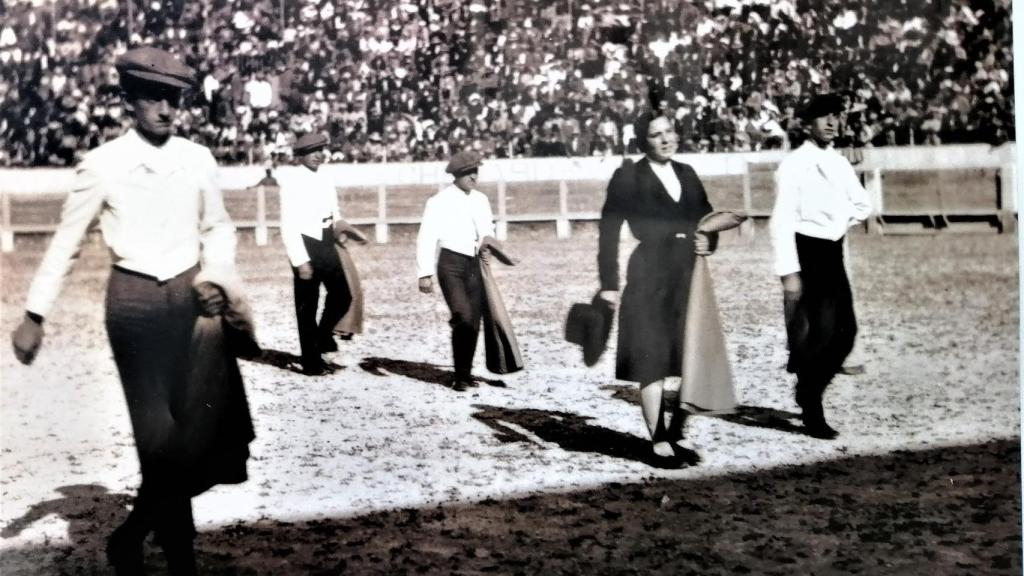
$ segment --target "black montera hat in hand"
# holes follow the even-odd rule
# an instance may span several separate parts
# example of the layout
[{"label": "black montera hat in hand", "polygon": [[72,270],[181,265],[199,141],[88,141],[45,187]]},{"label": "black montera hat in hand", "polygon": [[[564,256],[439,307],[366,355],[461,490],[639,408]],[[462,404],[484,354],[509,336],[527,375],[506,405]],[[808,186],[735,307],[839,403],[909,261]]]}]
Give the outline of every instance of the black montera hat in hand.
[{"label": "black montera hat in hand", "polygon": [[843,98],[836,94],[828,93],[813,96],[808,100],[800,111],[799,116],[802,120],[807,121],[834,113],[842,113],[845,109]]},{"label": "black montera hat in hand", "polygon": [[590,304],[577,303],[572,306],[567,317],[565,327],[565,339],[571,343],[582,346],[584,364],[588,366],[595,365],[606,349],[614,316],[614,308],[597,295]]},{"label": "black montera hat in hand", "polygon": [[127,80],[144,81],[180,89],[188,88],[195,83],[195,75],[192,69],[180,61],[171,53],[161,49],[146,46],[132,49],[117,58],[115,66],[121,76],[122,84]]}]

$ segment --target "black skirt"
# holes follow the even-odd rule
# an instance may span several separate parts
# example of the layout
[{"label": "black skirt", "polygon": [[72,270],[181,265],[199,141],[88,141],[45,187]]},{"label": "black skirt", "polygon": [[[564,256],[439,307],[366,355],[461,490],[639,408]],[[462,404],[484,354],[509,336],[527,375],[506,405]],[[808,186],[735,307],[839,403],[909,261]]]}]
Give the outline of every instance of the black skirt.
[{"label": "black skirt", "polygon": [[684,330],[690,287],[696,257],[692,238],[669,237],[641,242],[630,257],[620,308],[616,369],[616,378],[645,384],[670,376],[682,376]]}]

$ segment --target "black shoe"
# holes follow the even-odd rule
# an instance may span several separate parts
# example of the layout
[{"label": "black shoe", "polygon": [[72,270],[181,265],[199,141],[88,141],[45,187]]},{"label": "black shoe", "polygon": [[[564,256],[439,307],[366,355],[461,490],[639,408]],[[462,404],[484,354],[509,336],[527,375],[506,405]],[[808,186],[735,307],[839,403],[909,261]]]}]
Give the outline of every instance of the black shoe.
[{"label": "black shoe", "polygon": [[689,466],[694,466],[700,464],[702,460],[701,456],[694,450],[681,446],[677,443],[673,443],[672,446],[675,453],[675,457],[684,465]]},{"label": "black shoe", "polygon": [[345,341],[352,340],[353,336],[353,333],[349,332],[342,332],[337,334],[338,338]]},{"label": "black shoe", "polygon": [[144,537],[133,533],[123,525],[114,530],[108,539],[106,547],[106,555],[109,562],[117,576],[140,576],[145,574],[143,546]]},{"label": "black shoe", "polygon": [[459,392],[463,392],[467,390],[472,384],[471,380],[467,378],[461,377],[456,376],[450,381],[449,386],[453,391]]},{"label": "black shoe", "polygon": [[802,416],[806,434],[815,438],[829,440],[836,439],[840,433],[828,425],[822,414],[808,413],[806,410]]},{"label": "black shoe", "polygon": [[325,362],[318,363],[320,364],[304,365],[303,366],[301,371],[303,375],[310,376],[322,376],[330,373],[331,371]]},{"label": "black shoe", "polygon": [[318,350],[322,353],[337,352],[339,349],[338,345],[331,334],[321,336],[318,340]]},{"label": "black shoe", "polygon": [[167,563],[168,573],[171,576],[198,576],[198,571],[193,544],[191,540],[187,540],[163,545],[164,552]]}]

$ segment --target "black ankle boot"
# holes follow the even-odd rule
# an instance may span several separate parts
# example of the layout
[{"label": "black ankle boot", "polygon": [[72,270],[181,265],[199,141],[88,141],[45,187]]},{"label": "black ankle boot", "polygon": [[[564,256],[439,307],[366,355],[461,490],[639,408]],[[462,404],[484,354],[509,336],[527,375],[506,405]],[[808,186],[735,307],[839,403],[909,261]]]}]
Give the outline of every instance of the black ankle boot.
[{"label": "black ankle boot", "polygon": [[196,576],[198,572],[192,539],[188,539],[162,545],[166,560],[168,569],[168,573],[172,576]]},{"label": "black ankle boot", "polygon": [[108,561],[113,568],[116,576],[141,576],[145,574],[144,557],[144,544],[145,534],[141,534],[126,523],[116,528],[108,539],[106,547],[106,553]]}]

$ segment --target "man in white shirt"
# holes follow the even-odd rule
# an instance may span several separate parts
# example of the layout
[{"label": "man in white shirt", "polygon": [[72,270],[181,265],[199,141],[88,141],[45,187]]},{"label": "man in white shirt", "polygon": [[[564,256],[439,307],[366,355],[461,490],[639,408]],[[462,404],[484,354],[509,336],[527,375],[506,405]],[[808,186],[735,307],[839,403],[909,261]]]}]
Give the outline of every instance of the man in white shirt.
[{"label": "man in white shirt", "polygon": [[[344,274],[335,244],[335,225],[341,223],[337,192],[332,179],[318,170],[324,161],[328,138],[322,134],[310,133],[297,139],[292,149],[298,165],[279,171],[281,222],[281,237],[293,270],[295,307],[300,341],[302,372],[308,375],[321,375],[329,371],[321,353],[337,351],[338,347],[333,337],[333,329],[351,305],[352,295]],[[325,306],[318,324],[316,317],[322,283],[326,291]]]},{"label": "man in white shirt", "polygon": [[790,353],[788,370],[797,374],[796,397],[808,435],[825,439],[833,439],[839,434],[824,420],[822,395],[852,349],[857,329],[850,286],[844,263],[844,240],[848,228],[868,218],[872,210],[868,195],[849,162],[831,146],[838,133],[839,116],[844,110],[843,99],[833,93],[812,97],[800,115],[809,130],[809,139],[783,160],[776,173],[777,195],[769,226],[775,253],[775,268],[782,280]]},{"label": "man in white shirt", "polygon": [[497,246],[492,213],[487,196],[474,189],[482,159],[473,151],[464,151],[453,155],[445,170],[455,178],[452,183],[427,200],[417,239],[417,271],[419,279],[419,290],[424,293],[432,293],[435,258],[438,282],[451,313],[452,346],[455,372],[450,385],[454,391],[463,391],[473,384],[471,373],[482,314],[483,294],[478,253],[492,245]]},{"label": "man in white shirt", "polygon": [[[216,162],[208,149],[171,134],[182,91],[194,84],[194,72],[166,51],[145,47],[127,51],[116,63],[123,92],[134,119],[133,130],[89,152],[78,166],[73,188],[65,201],[61,219],[27,294],[26,317],[11,338],[19,361],[31,364],[43,342],[43,319],[49,315],[66,277],[71,271],[92,222],[97,219],[113,263],[106,299],[106,328],[126,399],[141,467],[142,483],[128,519],[108,539],[107,555],[117,574],[143,574],[143,542],[150,531],[156,532],[171,574],[196,574],[191,497],[206,489],[189,486],[242,481],[253,427],[243,398],[239,428],[222,428],[203,436],[194,423],[196,414],[181,413],[182,397],[188,395],[189,372],[202,361],[190,352],[198,317],[221,315],[226,305],[225,288],[234,284],[235,233],[216,180]],[[227,475],[200,470],[187,455],[224,440],[227,435],[236,443],[212,455]],[[240,382],[236,361],[231,357],[229,369]],[[205,386],[216,387],[220,382],[203,382]]]}]

